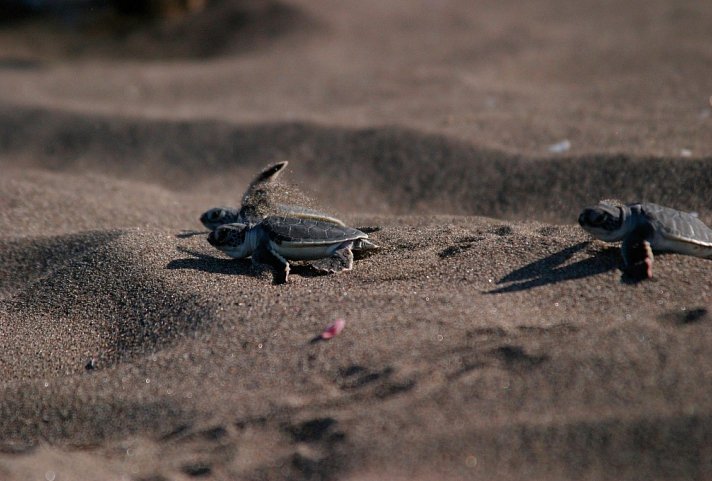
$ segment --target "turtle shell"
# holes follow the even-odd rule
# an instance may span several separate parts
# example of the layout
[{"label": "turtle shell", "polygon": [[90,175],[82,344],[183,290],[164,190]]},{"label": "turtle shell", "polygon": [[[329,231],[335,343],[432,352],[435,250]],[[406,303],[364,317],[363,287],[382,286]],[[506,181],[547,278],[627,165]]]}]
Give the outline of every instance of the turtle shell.
[{"label": "turtle shell", "polygon": [[271,240],[277,244],[298,244],[302,245],[329,244],[368,238],[367,234],[356,229],[331,223],[310,219],[276,216],[272,216],[263,220],[261,225]]},{"label": "turtle shell", "polygon": [[645,215],[651,221],[662,236],[668,239],[681,241],[695,244],[707,247],[712,247],[712,229],[705,224],[694,215],[689,213],[651,203],[643,203],[641,207]]}]

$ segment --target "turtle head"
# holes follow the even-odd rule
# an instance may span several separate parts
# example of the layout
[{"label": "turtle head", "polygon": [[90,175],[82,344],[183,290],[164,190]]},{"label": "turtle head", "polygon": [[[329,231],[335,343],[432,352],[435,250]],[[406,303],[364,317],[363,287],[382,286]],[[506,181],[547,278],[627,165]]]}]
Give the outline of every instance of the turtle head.
[{"label": "turtle head", "polygon": [[610,242],[621,241],[625,234],[625,208],[622,206],[618,206],[606,203],[599,203],[598,205],[585,208],[579,216],[578,221],[581,227],[598,239]]},{"label": "turtle head", "polygon": [[205,212],[200,217],[201,223],[207,228],[214,231],[218,226],[229,223],[238,221],[238,211],[235,209],[224,207],[215,207],[217,208],[212,208]]},{"label": "turtle head", "polygon": [[246,235],[249,230],[249,225],[238,223],[220,225],[208,235],[208,242],[214,247],[232,257],[239,258],[244,258],[252,254],[252,249],[250,243],[246,241]]}]

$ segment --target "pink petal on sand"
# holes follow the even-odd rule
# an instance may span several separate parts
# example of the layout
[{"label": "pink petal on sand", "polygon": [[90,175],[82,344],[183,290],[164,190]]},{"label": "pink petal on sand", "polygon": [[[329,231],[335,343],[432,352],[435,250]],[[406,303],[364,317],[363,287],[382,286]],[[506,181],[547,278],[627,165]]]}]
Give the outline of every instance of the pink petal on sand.
[{"label": "pink petal on sand", "polygon": [[340,333],[344,329],[346,322],[344,319],[337,319],[329,324],[323,332],[322,332],[320,337],[325,340],[331,339]]}]

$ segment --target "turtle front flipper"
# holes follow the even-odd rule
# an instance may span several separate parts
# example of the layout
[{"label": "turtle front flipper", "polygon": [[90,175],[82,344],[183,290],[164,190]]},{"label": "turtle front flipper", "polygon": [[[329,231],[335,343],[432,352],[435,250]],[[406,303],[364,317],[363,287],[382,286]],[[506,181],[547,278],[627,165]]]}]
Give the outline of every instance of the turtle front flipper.
[{"label": "turtle front flipper", "polygon": [[277,284],[287,283],[290,270],[289,262],[283,257],[264,245],[262,245],[252,253],[252,258],[253,264],[261,264],[268,265],[274,270],[274,283]]},{"label": "turtle front flipper", "polygon": [[652,267],[654,258],[650,241],[654,233],[652,226],[646,224],[636,228],[624,238],[621,250],[624,263],[623,271],[626,276],[635,281],[649,279],[653,277]]},{"label": "turtle front flipper", "polygon": [[251,196],[249,195],[262,184],[275,180],[288,164],[286,160],[269,166],[259,173],[251,182],[242,198]]},{"label": "turtle front flipper", "polygon": [[351,241],[343,245],[333,253],[330,257],[316,260],[311,262],[312,267],[322,272],[335,273],[343,271],[350,271],[353,267],[353,261],[354,257],[351,248]]},{"label": "turtle front flipper", "polygon": [[261,221],[270,209],[271,205],[270,193],[267,186],[269,184],[275,180],[288,164],[287,160],[273,165],[269,166],[258,174],[252,181],[244,193],[242,199],[242,205],[239,213],[241,221],[250,224],[256,224]]}]

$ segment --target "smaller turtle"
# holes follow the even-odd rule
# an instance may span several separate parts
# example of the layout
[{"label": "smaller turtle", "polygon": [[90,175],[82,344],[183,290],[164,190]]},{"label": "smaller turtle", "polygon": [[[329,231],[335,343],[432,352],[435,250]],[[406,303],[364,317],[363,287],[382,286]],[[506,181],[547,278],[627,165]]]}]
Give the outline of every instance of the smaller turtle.
[{"label": "smaller turtle", "polygon": [[252,258],[253,264],[267,264],[275,270],[275,283],[287,283],[290,267],[288,261],[310,260],[327,261],[324,270],[335,272],[352,269],[353,263],[352,249],[356,243],[360,249],[378,249],[376,245],[367,240],[368,235],[356,229],[331,223],[311,219],[271,216],[254,225],[239,223],[226,224],[218,227],[208,235],[208,243],[234,258]]},{"label": "smaller turtle", "polygon": [[670,252],[712,259],[712,229],[699,220],[696,215],[651,203],[637,203],[625,205],[618,205],[606,202],[602,202],[595,206],[586,208],[581,212],[578,221],[582,228],[597,238],[609,242],[623,241],[621,251],[624,263],[624,272],[635,277],[652,278],[653,251]]},{"label": "smaller turtle", "polygon": [[243,195],[240,208],[230,207],[215,207],[208,210],[200,216],[201,223],[210,230],[214,230],[221,225],[232,223],[256,224],[270,214],[317,220],[331,223],[341,226],[345,225],[342,221],[327,214],[301,206],[284,204],[273,204],[272,195],[268,189],[268,185],[277,179],[280,174],[288,165],[288,161],[283,161],[267,167],[256,176],[250,184]]}]

